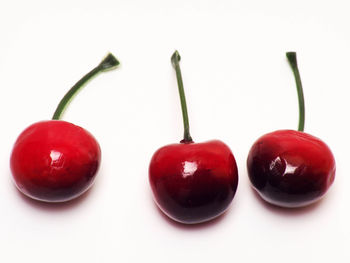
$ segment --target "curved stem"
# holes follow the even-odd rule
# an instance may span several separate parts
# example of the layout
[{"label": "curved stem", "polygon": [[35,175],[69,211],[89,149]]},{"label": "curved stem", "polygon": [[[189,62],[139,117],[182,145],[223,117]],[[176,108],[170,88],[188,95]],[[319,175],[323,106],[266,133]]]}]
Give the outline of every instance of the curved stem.
[{"label": "curved stem", "polygon": [[52,118],[54,120],[58,120],[61,118],[64,111],[67,106],[76,93],[90,80],[94,77],[98,75],[99,73],[114,69],[115,68],[120,64],[118,60],[115,58],[113,54],[109,53],[101,62],[101,63],[84,76],[67,92],[58,105]]},{"label": "curved stem", "polygon": [[287,52],[286,55],[290,65],[293,71],[296,83],[297,90],[298,94],[299,108],[299,122],[298,131],[304,131],[305,117],[305,107],[303,91],[300,75],[298,67],[297,62],[296,52]]},{"label": "curved stem", "polygon": [[193,141],[190,135],[189,128],[189,122],[187,108],[186,101],[183,84],[181,72],[179,64],[181,58],[178,52],[179,51],[175,51],[171,58],[171,61],[174,68],[176,72],[177,81],[181,104],[183,118],[184,128],[184,139],[180,142],[183,143],[188,143],[193,142]]}]

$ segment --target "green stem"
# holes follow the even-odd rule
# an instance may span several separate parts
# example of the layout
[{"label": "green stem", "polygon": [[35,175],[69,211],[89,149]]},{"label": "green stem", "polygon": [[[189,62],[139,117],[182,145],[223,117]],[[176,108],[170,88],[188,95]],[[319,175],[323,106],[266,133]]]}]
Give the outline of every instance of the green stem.
[{"label": "green stem", "polygon": [[296,52],[287,52],[286,55],[288,59],[290,65],[293,71],[296,83],[297,90],[298,94],[299,108],[299,122],[298,131],[304,131],[305,117],[305,107],[303,91],[302,84],[298,67],[297,61]]},{"label": "green stem", "polygon": [[190,135],[189,128],[189,122],[187,108],[186,101],[183,84],[181,72],[179,64],[181,58],[178,52],[179,51],[175,51],[171,58],[171,61],[174,68],[176,72],[177,81],[181,104],[183,118],[184,130],[184,139],[180,142],[183,143],[189,143],[193,142],[193,141]]},{"label": "green stem", "polygon": [[98,75],[99,73],[114,69],[115,68],[120,64],[118,60],[112,55],[114,54],[109,53],[100,63],[100,64],[93,69],[83,77],[67,92],[58,105],[52,118],[54,120],[59,120],[61,117],[67,106],[70,102],[76,93],[90,80],[94,77]]}]

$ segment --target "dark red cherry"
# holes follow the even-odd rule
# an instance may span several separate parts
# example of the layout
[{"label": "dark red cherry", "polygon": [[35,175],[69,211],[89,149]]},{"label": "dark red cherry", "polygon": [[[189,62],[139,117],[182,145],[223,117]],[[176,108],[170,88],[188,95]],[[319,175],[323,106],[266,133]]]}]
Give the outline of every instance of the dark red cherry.
[{"label": "dark red cherry", "polygon": [[77,197],[89,189],[93,183],[100,164],[101,156],[100,146],[96,140],[87,130],[68,122],[59,120],[65,108],[71,99],[80,88],[90,79],[100,73],[116,67],[120,64],[113,55],[109,54],[101,63],[86,75],[70,89],[61,101],[54,114],[52,120],[38,122],[31,125],[20,134],[15,143],[12,152],[10,160],[10,166],[14,181],[18,189],[27,196],[34,199],[47,202],[61,202],[70,200]]},{"label": "dark red cherry", "polygon": [[152,158],[149,169],[149,179],[154,195],[155,200],[160,209],[171,218],[182,223],[198,223],[206,221],[216,217],[224,212],[231,202],[235,194],[238,182],[238,175],[236,163],[233,155],[229,147],[222,142],[217,140],[200,143],[182,143],[165,146],[156,151]]},{"label": "dark red cherry", "polygon": [[194,143],[190,135],[186,103],[179,64],[180,56],[176,50],[172,57],[172,63],[176,71],[183,115],[185,132],[184,133],[184,139],[178,144],[171,144],[158,149],[152,157],[149,168],[149,179],[155,201],[158,206],[167,216],[176,221],[187,224],[192,224],[204,222],[212,219],[222,214],[229,206],[236,192],[238,181],[238,172],[234,156],[228,146],[221,141],[215,140],[202,143]]},{"label": "dark red cherry", "polygon": [[254,188],[265,201],[276,205],[286,207],[301,207],[312,203],[318,200],[323,196],[334,181],[335,171],[335,161],[330,149],[324,142],[317,138],[306,133],[292,130],[279,130],[260,137],[253,145],[249,153],[247,163],[249,178]]},{"label": "dark red cherry", "polygon": [[299,131],[289,130],[279,130],[265,135],[261,137],[255,142],[250,150],[247,161],[247,166],[249,178],[253,187],[264,200],[272,204],[284,207],[300,207],[308,205],[317,201],[325,194],[334,181],[336,167],[334,158],[332,153],[328,146],[321,140],[304,132],[304,101],[301,82],[295,52],[288,52],[287,57],[293,70],[295,76],[299,98],[299,110],[300,114],[299,123]]}]

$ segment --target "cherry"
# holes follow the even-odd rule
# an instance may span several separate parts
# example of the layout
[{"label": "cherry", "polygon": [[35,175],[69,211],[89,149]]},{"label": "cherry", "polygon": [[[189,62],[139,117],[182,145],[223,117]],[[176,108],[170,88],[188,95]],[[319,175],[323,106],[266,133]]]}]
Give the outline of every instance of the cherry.
[{"label": "cherry", "polygon": [[100,73],[116,68],[120,63],[112,54],[108,54],[99,65],[87,74],[70,89],[60,102],[53,116],[52,120],[42,121],[32,124],[21,133],[14,144],[10,160],[10,165],[14,181],[18,189],[27,196],[34,199],[47,202],[61,202],[70,200],[75,198],[87,191],[92,185],[99,167],[101,158],[101,152],[99,144],[93,136],[87,130],[68,122],[60,120],[65,108],[73,96],[92,78]]},{"label": "cherry", "polygon": [[287,52],[286,54],[296,80],[299,102],[299,126],[298,131],[292,130],[279,130],[264,135],[255,142],[250,150],[247,161],[248,174],[253,187],[264,200],[272,204],[283,207],[302,207],[313,203],[320,199],[327,191],[334,181],[335,173],[335,161],[332,153],[328,146],[321,140],[304,132],[305,113],[303,91],[295,52]]},{"label": "cherry", "polygon": [[212,219],[222,214],[229,206],[236,192],[238,181],[238,174],[236,162],[234,157],[228,146],[219,140],[214,140],[201,143],[194,143],[189,132],[189,125],[186,102],[179,63],[181,57],[176,50],[171,59],[172,64],[176,71],[178,85],[184,122],[184,138],[180,143],[167,145],[157,150],[152,157],[149,168],[149,179],[155,201],[159,208],[168,216],[172,219],[181,223],[192,224],[204,222]]}]

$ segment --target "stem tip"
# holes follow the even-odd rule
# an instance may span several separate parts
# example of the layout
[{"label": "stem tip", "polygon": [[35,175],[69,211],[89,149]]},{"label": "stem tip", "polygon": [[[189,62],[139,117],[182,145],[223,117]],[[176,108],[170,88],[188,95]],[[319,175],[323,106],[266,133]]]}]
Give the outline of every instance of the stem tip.
[{"label": "stem tip", "polygon": [[291,65],[296,66],[297,66],[297,57],[296,52],[286,52],[286,55],[288,60]]},{"label": "stem tip", "polygon": [[111,53],[108,53],[104,59],[103,59],[99,65],[99,66],[101,69],[101,71],[106,71],[111,70],[117,67],[120,63],[116,57]]},{"label": "stem tip", "polygon": [[176,66],[179,62],[181,59],[181,57],[178,51],[176,49],[175,51],[171,57],[171,60],[173,67],[177,67]]}]

